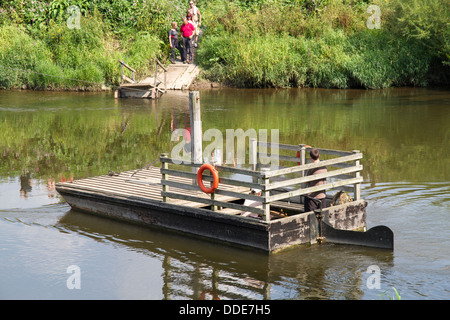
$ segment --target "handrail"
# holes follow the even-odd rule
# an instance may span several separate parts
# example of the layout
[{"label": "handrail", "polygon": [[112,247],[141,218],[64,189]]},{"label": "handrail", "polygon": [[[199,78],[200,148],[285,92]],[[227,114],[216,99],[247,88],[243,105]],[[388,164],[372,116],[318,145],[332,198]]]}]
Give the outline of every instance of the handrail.
[{"label": "handrail", "polygon": [[[159,78],[158,80],[158,66],[160,66],[164,71],[164,93],[167,89],[167,78],[166,73],[167,75],[167,70],[157,58],[155,58],[155,67],[154,82],[154,86],[156,89],[157,85],[157,81],[159,80],[162,82]],[[163,92],[160,88],[159,91]]]},{"label": "handrail", "polygon": [[[167,89],[167,73],[168,71],[166,67],[156,58],[155,59],[155,68],[153,88],[154,92],[154,96],[157,97],[159,93],[160,94],[164,94]],[[135,78],[136,70],[123,61],[119,59],[118,61],[119,61],[121,69],[121,85],[123,85],[125,81],[131,83],[131,84],[135,84],[136,82]],[[158,76],[158,69],[160,66],[163,70],[164,74],[164,80],[159,79]],[[131,71],[132,75],[131,74],[131,78],[127,77],[124,73],[124,67]],[[161,83],[165,84],[164,85],[164,89],[158,87]]]},{"label": "handrail", "polygon": [[[320,149],[338,157],[314,163],[295,165],[291,167],[273,170],[266,168],[262,171],[218,165],[216,167],[220,174],[225,172],[248,176],[250,181],[237,180],[229,177],[219,177],[219,188],[213,193],[209,195],[201,194],[197,196],[179,192],[169,191],[169,187],[195,191],[201,190],[195,184],[196,178],[195,169],[203,165],[187,161],[168,158],[168,154],[162,155],[160,159],[162,165],[161,170],[162,178],[161,183],[163,187],[162,194],[164,202],[167,198],[182,199],[210,205],[213,210],[216,206],[227,207],[243,211],[255,212],[264,216],[266,222],[270,222],[270,204],[276,201],[285,200],[294,197],[306,195],[310,193],[349,186],[353,186],[355,193],[355,201],[360,199],[360,184],[364,181],[360,174],[363,168],[359,162],[363,154],[356,150],[350,152],[325,149]],[[214,198],[214,194],[261,202],[262,209],[224,201],[219,201]],[[303,174],[308,170],[323,166],[334,166],[343,168],[328,171],[324,173],[307,176]],[[270,147],[282,147],[286,150],[296,151],[300,148],[306,149],[305,145],[296,146],[275,144]],[[324,184],[311,187],[306,186],[307,182],[332,178]],[[179,165],[191,168],[191,172],[177,170],[168,168],[169,164]],[[220,188],[224,185],[248,188],[241,192],[227,188]],[[249,188],[261,189],[261,196],[249,194]],[[189,178],[183,182],[168,180],[169,176]],[[296,157],[286,157],[291,161],[305,163],[305,161]],[[212,177],[204,176],[203,181],[213,181]],[[291,178],[283,175],[297,174],[301,176]],[[289,192],[282,188],[293,188]],[[272,193],[276,188],[279,193]],[[276,181],[272,180],[276,177]]]},{"label": "handrail", "polygon": [[[127,64],[121,60],[119,58],[118,62],[119,61],[121,68],[121,84],[125,83],[124,82],[125,79],[128,82],[133,83],[137,82],[135,80],[135,75],[136,71]],[[126,76],[125,76],[123,67],[125,67],[131,71],[132,73],[132,77],[131,79]]]},{"label": "handrail", "polygon": [[134,73],[136,72],[134,69],[127,64],[121,60],[119,58],[119,63],[124,66],[128,69]]},{"label": "handrail", "polygon": [[167,72],[168,71],[164,65],[156,58],[155,59],[156,61],[160,67],[162,67],[165,72]]}]

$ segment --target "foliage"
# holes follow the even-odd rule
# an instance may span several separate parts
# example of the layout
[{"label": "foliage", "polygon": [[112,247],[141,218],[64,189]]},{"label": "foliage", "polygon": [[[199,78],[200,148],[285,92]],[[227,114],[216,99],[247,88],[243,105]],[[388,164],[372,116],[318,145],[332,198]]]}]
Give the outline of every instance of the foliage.
[{"label": "foliage", "polygon": [[[24,84],[34,86],[39,86],[41,79],[38,75],[28,73],[24,70],[34,70],[41,72],[47,70],[52,63],[50,50],[45,45],[43,41],[38,40],[34,40],[27,34],[22,26],[14,26],[9,25],[0,27],[0,65],[2,66],[0,71],[0,88],[18,87]],[[63,74],[59,68],[51,69],[57,76]]]},{"label": "foliage", "polygon": [[394,0],[392,4],[393,12],[390,18],[391,29],[397,34],[406,38],[418,40],[429,46],[430,49],[435,51],[437,55],[445,65],[450,65],[450,5],[449,1],[433,0],[422,1],[412,0]]},{"label": "foliage", "polygon": [[[121,0],[117,1],[55,0],[48,1],[30,0],[16,1],[8,0],[0,3],[0,32],[11,35],[3,38],[0,49],[0,87],[6,88],[26,86],[32,88],[75,88],[86,87],[97,88],[102,84],[117,85],[119,81],[118,59],[126,60],[141,76],[145,75],[153,64],[153,59],[167,51],[166,37],[171,22],[180,20],[186,6],[185,1],[174,0],[169,1]],[[69,15],[68,8],[73,5],[79,6],[81,15],[80,28],[69,29],[67,22]]]},{"label": "foliage", "polygon": [[[242,87],[293,87],[306,86],[332,88],[362,87],[367,88],[383,88],[392,86],[425,85],[430,56],[423,45],[404,39],[395,39],[384,33],[364,31],[347,36],[343,31],[330,31],[320,38],[292,37],[287,34],[279,35],[274,34],[243,37],[237,33],[226,36],[214,36],[204,40],[198,52],[199,60],[206,71],[205,77]],[[390,44],[383,48],[382,43]],[[232,52],[229,47],[235,48]]]},{"label": "foliage", "polygon": [[[110,65],[115,64],[113,57],[103,46],[103,35],[96,19],[82,19],[82,28],[69,30],[63,23],[51,22],[46,33],[42,34],[40,39],[31,37],[20,25],[5,25],[0,28],[1,39],[0,52],[0,65],[11,72],[0,72],[0,86],[5,88],[18,87],[25,85],[31,88],[43,89],[52,88],[64,88],[93,86],[98,88],[105,80],[114,81],[114,75],[109,73],[111,69]],[[83,81],[74,81],[70,79],[75,79]]]},{"label": "foliage", "polygon": [[401,296],[400,295],[396,289],[395,287],[390,288],[394,291],[394,293],[392,297],[390,296],[386,293],[389,289],[385,291],[381,294],[379,295],[382,300],[384,300],[383,297],[385,297],[385,296],[389,298],[389,300],[401,300]]},{"label": "foliage", "polygon": [[[445,72],[450,66],[450,49],[449,6],[438,0],[422,2],[413,0],[216,0],[197,2],[201,10],[203,35],[197,57],[207,79],[244,87],[286,87],[305,86],[335,88],[361,87],[366,88],[378,88],[409,85],[420,86],[435,82],[438,74],[445,80]],[[27,69],[35,73],[26,75],[24,70],[0,74],[0,86],[5,87],[64,88],[97,87],[102,83],[117,86],[119,77],[118,59],[124,60],[142,75],[147,73],[155,57],[167,62],[169,53],[167,34],[172,21],[180,22],[188,7],[187,1],[177,0],[20,0],[4,0],[0,5],[0,30],[13,32],[10,40],[4,38],[0,53],[1,68]],[[381,7],[381,29],[367,29],[366,22],[370,15],[366,10],[369,4]],[[66,23],[69,16],[68,9],[71,5],[79,6],[82,17],[80,29],[69,29]]]},{"label": "foliage", "polygon": [[[198,53],[200,63],[205,70],[204,76],[209,79],[245,87],[276,87],[307,86],[333,88],[361,87],[366,88],[380,88],[409,85],[418,86],[426,85],[431,63],[440,52],[437,47],[446,49],[446,44],[436,43],[434,48],[416,36],[392,31],[394,20],[397,25],[407,20],[400,11],[386,1],[374,1],[382,10],[383,28],[371,30],[366,27],[368,1],[277,1],[210,1],[204,19],[208,25],[208,35],[204,37]],[[445,18],[440,18],[430,24],[440,29],[434,33],[449,32],[443,22]],[[447,22],[449,13],[444,13]]]}]

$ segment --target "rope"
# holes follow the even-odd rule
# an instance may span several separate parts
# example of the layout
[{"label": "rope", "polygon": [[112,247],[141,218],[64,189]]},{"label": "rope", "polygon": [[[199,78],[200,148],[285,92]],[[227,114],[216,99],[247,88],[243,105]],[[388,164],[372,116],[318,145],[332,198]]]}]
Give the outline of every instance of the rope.
[{"label": "rope", "polygon": [[[147,170],[151,167],[157,162],[160,160],[160,153],[157,158],[153,161],[143,167],[136,170],[128,177],[133,177],[136,173],[142,170],[147,169]],[[109,170],[108,175],[111,176],[118,176],[122,173],[118,173],[111,170]]]},{"label": "rope", "polygon": [[152,162],[148,164],[142,168],[135,170],[135,172],[129,176],[132,177],[138,172],[144,169],[148,169],[147,170],[151,167],[152,167],[154,163],[158,162],[160,159],[160,153],[157,158]]}]

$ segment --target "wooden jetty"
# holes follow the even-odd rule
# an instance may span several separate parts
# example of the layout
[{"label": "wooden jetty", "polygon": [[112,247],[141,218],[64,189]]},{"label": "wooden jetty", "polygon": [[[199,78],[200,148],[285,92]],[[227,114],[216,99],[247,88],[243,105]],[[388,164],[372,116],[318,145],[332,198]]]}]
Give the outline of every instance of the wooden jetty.
[{"label": "wooden jetty", "polygon": [[[319,148],[322,160],[318,163],[308,163],[306,154],[311,148],[304,144],[292,145],[273,143],[251,139],[249,156],[252,166],[248,168],[225,165],[214,165],[219,177],[203,174],[199,180],[198,171],[203,166],[198,92],[190,92],[191,122],[191,160],[172,159],[165,153],[160,158],[161,166],[105,175],[56,184],[56,189],[73,208],[91,213],[135,223],[164,228],[231,244],[255,248],[268,252],[274,252],[295,246],[326,241],[338,243],[357,244],[389,249],[393,249],[393,234],[389,228],[382,226],[373,228],[366,232],[356,232],[366,230],[366,201],[360,197],[362,178],[360,174],[363,168],[360,162],[362,155],[360,151],[342,151]],[[322,210],[305,212],[302,197],[320,190],[327,190],[327,207]],[[347,203],[332,204],[332,195],[339,191],[350,192],[354,197]],[[273,168],[264,167],[260,161],[268,155],[278,157],[280,166]],[[218,187],[211,193],[205,193],[200,188],[200,184],[216,183],[218,179]],[[319,167],[326,165],[328,172],[311,176],[306,175],[307,170]],[[308,188],[305,183],[325,178],[327,183]],[[259,189],[260,193],[250,192]]]},{"label": "wooden jetty", "polygon": [[[121,68],[121,84],[115,93],[115,98],[139,98],[156,99],[169,90],[187,90],[193,82],[199,73],[199,67],[195,64],[183,64],[182,62],[178,61],[165,67],[158,59],[155,59],[155,71],[153,75],[146,77],[140,81],[135,81],[135,70],[124,62],[120,60],[119,61]],[[125,71],[131,72],[131,78],[125,75]]]}]

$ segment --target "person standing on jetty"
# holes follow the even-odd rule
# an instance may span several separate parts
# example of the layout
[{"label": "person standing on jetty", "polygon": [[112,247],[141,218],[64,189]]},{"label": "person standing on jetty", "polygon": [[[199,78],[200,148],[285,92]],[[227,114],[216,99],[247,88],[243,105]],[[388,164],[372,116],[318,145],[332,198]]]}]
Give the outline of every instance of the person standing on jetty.
[{"label": "person standing on jetty", "polygon": [[[315,201],[309,198],[313,198],[319,200],[322,204],[322,208],[326,208],[326,196],[325,189],[321,191],[313,192],[308,194],[308,197],[305,197],[304,208],[306,212],[313,211],[319,207]],[[321,174],[327,172],[327,168],[324,166],[318,167],[311,169],[307,170],[307,176]],[[314,148],[310,152],[310,157],[314,163],[320,163],[320,155],[319,150]],[[326,184],[326,178],[322,178],[324,179],[314,180],[307,183],[307,188],[321,185]]]},{"label": "person standing on jetty", "polygon": [[195,6],[193,1],[191,0],[189,3],[188,15],[189,14],[191,14],[195,29],[194,34],[194,46],[197,47],[199,31],[199,27],[201,26],[201,15],[200,11],[197,6]]},{"label": "person standing on jetty", "polygon": [[189,23],[187,17],[183,18],[183,23],[180,28],[180,32],[183,38],[183,63],[192,63],[193,57],[192,39],[194,34],[194,28],[193,24]]},{"label": "person standing on jetty", "polygon": [[169,32],[169,43],[172,50],[171,55],[171,63],[174,64],[175,62],[175,48],[178,49],[182,60],[183,58],[183,49],[178,39],[177,22],[172,22],[172,28]]}]

